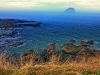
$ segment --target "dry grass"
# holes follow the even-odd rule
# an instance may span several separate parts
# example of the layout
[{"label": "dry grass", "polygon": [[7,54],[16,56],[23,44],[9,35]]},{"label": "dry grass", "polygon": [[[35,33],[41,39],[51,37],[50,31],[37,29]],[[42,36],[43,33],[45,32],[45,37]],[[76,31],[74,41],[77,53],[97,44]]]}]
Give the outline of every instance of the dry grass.
[{"label": "dry grass", "polygon": [[[66,65],[65,64],[63,65],[58,65],[52,64],[54,65],[50,64],[40,65],[31,66],[27,66],[27,67],[23,69],[24,68],[19,69],[21,70],[21,74],[27,74],[29,71],[30,70],[37,74],[38,75],[46,75],[44,74],[49,75],[49,74],[54,75],[82,75],[82,72],[89,71],[92,73],[96,72],[94,71],[99,71],[100,69],[100,63],[96,64],[98,63],[78,63],[74,62]],[[53,73],[55,74],[52,74]]]},{"label": "dry grass", "polygon": [[[86,59],[87,58],[83,58],[80,62],[75,61],[71,61],[71,62],[67,60],[62,64],[61,65],[60,56],[58,56],[58,58],[55,56],[53,56],[51,57],[49,62],[44,63],[40,63],[33,66],[31,61],[28,61],[30,62],[26,64],[20,67],[20,68],[12,63],[13,62],[8,62],[6,59],[4,54],[1,54],[0,57],[0,75],[86,75],[81,73],[87,71],[91,71],[89,72],[94,73],[96,71],[100,71],[100,56],[99,58],[93,57],[88,58],[87,62]],[[100,75],[100,74],[94,74],[96,75]],[[88,75],[90,74],[85,74]],[[13,61],[13,58],[12,59]]]}]

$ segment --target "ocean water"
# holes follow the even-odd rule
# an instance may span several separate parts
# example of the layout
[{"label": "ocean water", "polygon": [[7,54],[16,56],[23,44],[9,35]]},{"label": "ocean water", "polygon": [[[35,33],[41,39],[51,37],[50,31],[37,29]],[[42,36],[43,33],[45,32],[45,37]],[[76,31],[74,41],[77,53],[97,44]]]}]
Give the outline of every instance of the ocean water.
[{"label": "ocean water", "polygon": [[9,47],[9,50],[13,52],[18,53],[28,50],[33,49],[37,51],[38,52],[42,52],[45,47],[51,43],[56,43],[56,48],[57,50],[61,50],[61,45],[64,44],[68,43],[70,39],[73,39],[78,40],[73,44],[78,45],[79,45],[80,41],[85,40],[83,41],[90,40],[94,40],[95,42],[95,44],[89,48],[97,49],[100,50],[100,14],[85,14],[79,13],[75,14],[59,13],[38,13],[30,12],[32,13],[23,14],[19,15],[21,14],[14,14],[9,16],[11,16],[10,18],[20,19],[33,20],[44,23],[39,27],[26,27],[28,26],[21,28],[23,29],[23,33],[22,31],[18,36],[15,37],[19,38],[15,40],[18,41],[20,41],[24,43],[23,45],[18,47],[19,48]]}]

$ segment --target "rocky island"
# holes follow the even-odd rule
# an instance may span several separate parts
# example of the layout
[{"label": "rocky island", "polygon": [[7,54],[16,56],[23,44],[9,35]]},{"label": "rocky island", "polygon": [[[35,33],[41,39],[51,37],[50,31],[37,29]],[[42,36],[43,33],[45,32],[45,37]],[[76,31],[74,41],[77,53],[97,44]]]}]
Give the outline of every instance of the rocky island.
[{"label": "rocky island", "polygon": [[63,12],[68,13],[75,13],[75,9],[71,7],[69,8],[68,8]]}]

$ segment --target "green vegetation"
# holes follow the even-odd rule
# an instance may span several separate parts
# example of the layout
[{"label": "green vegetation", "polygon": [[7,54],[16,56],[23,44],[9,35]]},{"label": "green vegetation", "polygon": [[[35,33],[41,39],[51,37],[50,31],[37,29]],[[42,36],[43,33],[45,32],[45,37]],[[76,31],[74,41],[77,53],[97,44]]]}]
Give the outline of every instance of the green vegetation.
[{"label": "green vegetation", "polygon": [[85,71],[81,73],[83,74],[81,75],[100,75],[100,71],[90,72],[92,71]]},{"label": "green vegetation", "polygon": [[[60,70],[53,70],[53,69],[50,71],[48,69],[47,70],[45,69],[45,71],[42,71],[42,69],[43,67],[42,66],[37,68],[37,67],[29,67],[28,69],[22,70],[20,68],[19,70],[11,71],[11,70],[3,70],[3,69],[0,69],[0,75],[100,75],[100,70],[92,72],[92,71],[89,71],[89,70],[88,71],[83,71],[84,72],[74,71],[74,70],[71,70],[69,71],[69,70],[67,70],[67,68],[63,69],[61,67]],[[46,67],[45,67],[46,68]]]},{"label": "green vegetation", "polygon": [[9,71],[5,71],[1,69],[0,70],[0,75],[12,75],[13,72]]}]

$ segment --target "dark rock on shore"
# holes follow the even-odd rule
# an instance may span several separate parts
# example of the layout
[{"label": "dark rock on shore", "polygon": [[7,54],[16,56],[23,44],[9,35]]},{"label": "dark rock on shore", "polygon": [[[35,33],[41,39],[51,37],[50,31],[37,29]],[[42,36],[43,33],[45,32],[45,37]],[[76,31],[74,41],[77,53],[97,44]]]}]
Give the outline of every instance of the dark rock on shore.
[{"label": "dark rock on shore", "polygon": [[68,41],[71,43],[73,43],[77,41],[73,39],[72,39]]},{"label": "dark rock on shore", "polygon": [[67,56],[64,56],[67,58],[63,59],[71,62],[76,61],[74,62],[79,62],[83,61],[86,62],[90,61],[95,58],[98,59],[100,56],[100,51],[98,50],[93,49],[85,48],[81,46],[76,46],[72,44],[65,44],[62,46],[62,50],[67,54],[71,54]]},{"label": "dark rock on shore", "polygon": [[70,43],[68,44],[63,44],[62,47],[62,51],[63,51],[69,54],[75,54],[79,52],[82,48],[83,47],[77,46],[73,45],[75,44]]},{"label": "dark rock on shore", "polygon": [[100,57],[100,51],[96,50],[94,50],[87,48],[82,48],[84,49],[80,49],[82,50],[77,53],[77,54],[73,56],[74,58],[75,59],[71,61],[82,62],[80,61],[86,62],[90,61],[94,59],[98,59],[99,60],[98,58]]},{"label": "dark rock on shore", "polygon": [[27,26],[25,25],[30,26],[39,27],[42,23],[41,22],[37,23],[34,23],[37,21],[24,20],[11,19],[0,19],[0,28],[11,28],[23,26]]},{"label": "dark rock on shore", "polygon": [[[68,63],[66,64],[73,62],[79,62],[77,63],[81,62],[85,62],[85,63],[89,61],[89,62],[93,60],[91,59],[95,59],[99,60],[100,58],[100,52],[99,50],[95,50],[87,48],[85,48],[81,46],[77,46],[71,43],[65,44],[62,45],[62,52],[63,50],[66,54],[70,54],[67,56],[60,55],[59,51],[55,50],[55,45],[57,44],[53,43],[49,45],[48,45],[45,49],[41,54],[37,53],[33,50],[29,50],[20,54],[16,59],[15,61],[15,57],[13,61],[13,59],[9,57],[8,59],[7,57],[7,62],[12,62],[10,63],[17,62],[16,64],[20,65],[18,66],[23,66],[27,64],[35,65],[36,64],[46,63],[50,62],[51,63],[53,62],[55,64],[63,64]],[[91,42],[90,40],[89,42]]]},{"label": "dark rock on shore", "polygon": [[0,36],[13,36],[18,33],[17,31],[6,29],[8,30],[2,30],[0,34]]},{"label": "dark rock on shore", "polygon": [[7,46],[4,45],[0,45],[0,48],[5,47]]},{"label": "dark rock on shore", "polygon": [[30,26],[34,27],[38,27],[43,23],[36,23],[34,24],[17,24],[20,26]]},{"label": "dark rock on shore", "polygon": [[[15,38],[17,34],[18,35],[21,32],[23,31],[20,29],[20,26],[22,28],[22,26],[32,26],[32,27],[38,27],[42,24],[41,22],[32,21],[32,20],[19,20],[19,19],[0,19],[0,40],[1,40],[0,44],[2,44],[2,42],[7,43],[3,45],[1,45],[0,47],[5,47],[5,46],[9,46],[10,42],[12,42],[13,40],[6,40],[6,38]],[[10,46],[17,47],[23,44],[22,42],[17,42],[11,45]],[[19,28],[19,29],[18,28]]]},{"label": "dark rock on shore", "polygon": [[55,43],[48,45],[44,50],[44,55],[48,54],[46,55],[50,56],[58,54],[58,50],[57,52],[55,49],[56,44]]},{"label": "dark rock on shore", "polygon": [[15,35],[16,34],[18,34],[18,31],[10,30],[6,30],[4,34],[6,36],[10,36],[11,37]]},{"label": "dark rock on shore", "polygon": [[11,45],[9,46],[17,47],[23,44],[22,42],[17,42]]},{"label": "dark rock on shore", "polygon": [[49,45],[44,49],[44,50],[41,55],[43,58],[42,60],[45,62],[51,61],[50,60],[52,56],[56,57],[60,54],[59,53],[56,49],[55,51],[55,45],[57,44],[54,43]]},{"label": "dark rock on shore", "polygon": [[55,45],[57,44],[53,43],[49,45],[44,49],[48,51],[53,50],[55,49]]},{"label": "dark rock on shore", "polygon": [[75,55],[80,56],[86,56],[84,57],[89,56],[95,56],[95,54],[94,54],[96,51],[86,48],[83,48]]},{"label": "dark rock on shore", "polygon": [[86,41],[81,41],[80,44],[80,46],[90,46],[94,44],[94,41],[92,40],[87,40],[89,41],[84,42]]},{"label": "dark rock on shore", "polygon": [[12,19],[15,20],[16,23],[23,23],[30,22],[34,22],[36,21],[26,20],[18,20]]}]

